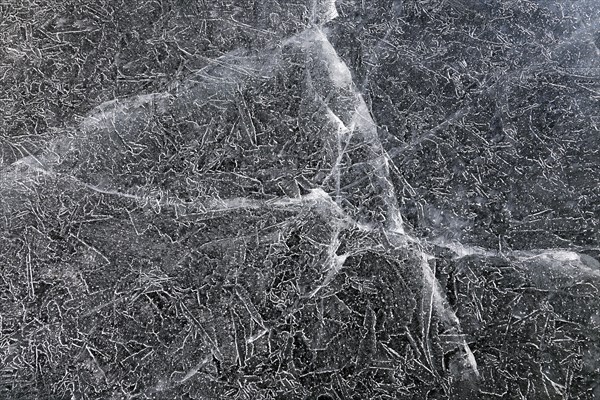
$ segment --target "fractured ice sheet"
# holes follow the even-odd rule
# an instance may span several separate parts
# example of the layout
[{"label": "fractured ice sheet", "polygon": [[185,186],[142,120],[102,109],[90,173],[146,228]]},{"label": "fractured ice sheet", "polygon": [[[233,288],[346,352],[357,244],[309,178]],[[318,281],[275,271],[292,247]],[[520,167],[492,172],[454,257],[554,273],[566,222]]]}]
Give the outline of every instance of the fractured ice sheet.
[{"label": "fractured ice sheet", "polygon": [[[475,56],[454,64],[443,79],[428,67],[432,59],[463,54],[460,49],[435,54],[444,16],[471,15],[465,2],[445,2],[437,7],[408,2],[310,1],[285,5],[267,1],[255,3],[256,20],[241,15],[250,3],[206,6],[206,17],[251,33],[250,46],[220,44],[222,51],[157,91],[107,101],[94,108],[79,122],[57,131],[44,148],[3,168],[0,180],[0,255],[2,260],[0,340],[2,367],[0,394],[15,398],[242,398],[555,398],[597,396],[600,269],[596,249],[587,242],[569,247],[511,249],[504,236],[512,213],[530,213],[519,222],[540,227],[547,211],[520,201],[494,202],[480,172],[487,163],[472,156],[473,149],[490,155],[489,143],[497,139],[477,135],[489,110],[481,110],[500,84],[492,83],[467,105],[462,103],[473,82],[485,82],[484,63]],[[564,68],[594,69],[593,59],[575,55],[592,51],[589,25],[571,31],[550,50]],[[507,124],[512,111],[498,103],[493,134],[510,136],[519,131],[519,117]],[[451,169],[472,177],[479,195],[471,196],[469,182],[439,179]],[[561,187],[560,177],[546,168],[538,177],[540,183]],[[413,85],[424,80],[412,67],[437,76],[422,93]],[[525,63],[505,77],[535,75],[536,65]],[[400,134],[402,115],[416,124],[412,136]],[[433,28],[420,32],[403,29],[429,18]],[[360,57],[347,57],[353,39],[365,47]],[[468,48],[484,48],[495,41],[471,37]],[[495,102],[523,89],[513,81]],[[497,242],[481,241],[477,229],[488,229]],[[507,5],[503,12],[522,15],[524,4]],[[443,80],[453,83],[441,99],[435,96]],[[405,74],[413,80],[400,87],[391,78]],[[460,212],[470,204],[482,221]],[[584,168],[595,168],[591,154],[585,153]],[[477,15],[487,19],[488,7],[482,5]],[[525,146],[515,154],[537,155]],[[360,27],[345,42],[344,31]]]}]

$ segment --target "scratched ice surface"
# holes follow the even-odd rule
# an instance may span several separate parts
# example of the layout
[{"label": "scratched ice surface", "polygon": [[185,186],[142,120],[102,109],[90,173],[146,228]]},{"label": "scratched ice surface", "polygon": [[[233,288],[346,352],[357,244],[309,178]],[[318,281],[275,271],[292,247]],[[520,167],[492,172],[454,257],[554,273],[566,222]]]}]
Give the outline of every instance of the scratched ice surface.
[{"label": "scratched ice surface", "polygon": [[[600,398],[599,126],[600,6],[592,1],[277,1],[141,4],[118,11],[117,2],[82,7],[54,19],[32,6],[47,22],[18,34],[22,8],[7,6],[7,49],[1,57],[8,103],[2,112],[0,199],[0,397],[9,399],[591,399]],[[80,56],[72,61],[82,72],[73,77],[34,58],[48,51],[44,39],[61,52],[65,46]],[[60,82],[65,91],[41,90],[46,81]],[[17,72],[33,63],[38,72]],[[65,63],[68,52],[51,55]],[[88,58],[100,64],[89,70]]]}]

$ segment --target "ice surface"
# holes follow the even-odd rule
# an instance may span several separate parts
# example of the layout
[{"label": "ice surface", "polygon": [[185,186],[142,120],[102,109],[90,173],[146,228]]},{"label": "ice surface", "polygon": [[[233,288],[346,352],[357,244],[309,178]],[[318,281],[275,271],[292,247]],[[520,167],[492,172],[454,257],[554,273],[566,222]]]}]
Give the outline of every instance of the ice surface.
[{"label": "ice surface", "polygon": [[[599,235],[598,79],[597,3],[584,1],[459,2],[299,0],[146,5],[149,11],[87,5],[73,15],[6,34],[10,49],[0,54],[8,94],[24,104],[1,115],[8,122],[1,135],[0,218],[0,398],[131,399],[135,398],[244,399],[457,398],[591,399],[599,396],[600,288]],[[100,30],[118,50],[106,64],[108,48],[88,49],[94,38],[70,39]],[[62,45],[74,49],[79,73],[68,74]],[[44,85],[70,87],[64,94],[41,93]],[[55,116],[42,123],[31,115],[42,110]],[[42,64],[41,53],[50,54],[55,66]],[[80,99],[76,110],[57,104]],[[34,72],[16,74],[19,61]],[[114,26],[103,14],[124,19]],[[91,79],[72,84],[86,74]]]}]

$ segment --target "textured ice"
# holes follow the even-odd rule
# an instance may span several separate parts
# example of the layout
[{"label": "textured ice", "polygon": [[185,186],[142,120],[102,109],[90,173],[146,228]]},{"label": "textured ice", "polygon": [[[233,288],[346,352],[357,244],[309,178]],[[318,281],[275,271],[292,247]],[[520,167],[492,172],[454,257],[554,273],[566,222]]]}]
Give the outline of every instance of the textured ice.
[{"label": "textured ice", "polygon": [[[113,37],[105,26],[106,43],[126,43],[108,66],[99,58],[94,80],[72,87],[72,97],[87,84],[102,92],[95,103],[27,140],[14,133],[16,122],[3,131],[0,188],[0,398],[129,399],[138,398],[237,399],[598,398],[600,288],[597,130],[598,5],[584,1],[457,2],[300,0],[146,5],[159,20],[135,20],[146,11],[104,11],[127,21],[135,27]],[[98,25],[99,6],[82,7],[83,18],[49,20],[34,37],[60,41],[80,31],[66,28]],[[37,78],[10,74],[7,93],[33,96],[33,89],[12,90],[23,82],[31,89],[53,73],[39,70]],[[118,95],[107,76],[116,67],[115,81],[127,87]],[[8,51],[1,62],[17,63],[19,51]],[[12,119],[25,118],[12,106]],[[39,104],[23,104],[37,113]],[[32,35],[23,27],[22,41]]]}]

